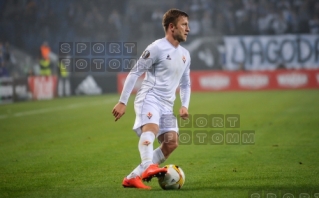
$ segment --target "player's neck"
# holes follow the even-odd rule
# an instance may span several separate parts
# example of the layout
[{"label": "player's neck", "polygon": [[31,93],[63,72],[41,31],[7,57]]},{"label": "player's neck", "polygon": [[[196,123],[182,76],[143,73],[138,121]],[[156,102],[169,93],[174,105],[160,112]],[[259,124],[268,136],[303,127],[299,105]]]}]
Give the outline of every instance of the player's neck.
[{"label": "player's neck", "polygon": [[171,36],[170,35],[166,35],[165,37],[167,40],[169,42],[176,48],[179,46],[180,42],[176,40]]}]

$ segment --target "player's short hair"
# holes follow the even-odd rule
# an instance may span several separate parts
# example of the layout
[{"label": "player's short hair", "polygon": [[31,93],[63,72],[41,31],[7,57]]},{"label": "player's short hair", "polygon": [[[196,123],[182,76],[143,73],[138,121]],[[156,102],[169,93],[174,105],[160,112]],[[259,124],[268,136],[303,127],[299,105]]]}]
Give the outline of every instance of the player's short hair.
[{"label": "player's short hair", "polygon": [[184,16],[188,18],[188,14],[180,10],[176,9],[171,9],[167,11],[163,16],[162,24],[164,28],[165,33],[166,32],[170,23],[173,23],[175,25],[177,24],[177,20],[180,16]]}]

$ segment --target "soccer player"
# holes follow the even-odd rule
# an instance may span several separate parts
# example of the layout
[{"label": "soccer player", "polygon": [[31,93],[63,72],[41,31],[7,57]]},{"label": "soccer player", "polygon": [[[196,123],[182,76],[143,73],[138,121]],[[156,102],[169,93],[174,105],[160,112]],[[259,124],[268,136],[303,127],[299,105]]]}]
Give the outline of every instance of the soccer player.
[{"label": "soccer player", "polygon": [[[136,167],[128,176],[124,178],[122,185],[128,187],[150,189],[150,187],[145,185],[142,181],[150,181],[153,176],[158,177],[165,174],[167,170],[158,166],[163,163],[178,146],[178,131],[177,120],[173,113],[173,107],[176,96],[175,94],[179,85],[180,88],[180,95],[182,106],[179,111],[181,118],[188,119],[188,109],[190,98],[190,57],[189,53],[184,47],[180,46],[181,42],[186,41],[189,31],[188,16],[186,13],[176,9],[170,9],[163,15],[163,25],[165,32],[165,37],[157,40],[148,46],[139,59],[126,78],[119,102],[115,106],[112,112],[116,121],[124,115],[129,97],[138,78],[145,73],[145,77],[135,99],[134,105],[136,116],[135,123],[133,129],[139,137],[138,147],[141,159],[141,164]],[[153,151],[153,143],[156,136],[161,145]]]}]

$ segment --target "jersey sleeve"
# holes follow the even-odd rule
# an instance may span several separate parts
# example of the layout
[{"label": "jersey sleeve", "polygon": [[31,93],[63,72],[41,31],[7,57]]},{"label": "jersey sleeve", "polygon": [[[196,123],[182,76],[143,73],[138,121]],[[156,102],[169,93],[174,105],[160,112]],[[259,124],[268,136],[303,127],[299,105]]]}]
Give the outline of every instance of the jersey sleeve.
[{"label": "jersey sleeve", "polygon": [[191,64],[190,55],[189,57],[189,61],[187,67],[186,67],[181,79],[180,84],[180,95],[182,106],[186,107],[188,110],[190,100],[191,88],[190,71],[190,62]]},{"label": "jersey sleeve", "polygon": [[158,58],[158,51],[155,45],[149,45],[142,54],[134,66],[129,73],[125,81],[123,89],[120,98],[119,102],[121,102],[125,104],[126,105],[128,101],[135,84],[139,77],[147,71],[153,69],[153,65],[157,62]]}]

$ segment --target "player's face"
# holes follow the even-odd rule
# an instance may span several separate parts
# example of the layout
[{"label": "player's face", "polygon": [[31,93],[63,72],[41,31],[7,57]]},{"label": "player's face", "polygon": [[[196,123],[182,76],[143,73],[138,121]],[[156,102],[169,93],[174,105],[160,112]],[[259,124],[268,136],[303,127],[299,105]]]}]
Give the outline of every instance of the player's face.
[{"label": "player's face", "polygon": [[182,42],[187,40],[187,36],[189,32],[190,31],[188,22],[188,18],[184,16],[180,16],[177,21],[176,26],[174,26],[173,36],[177,41]]}]

